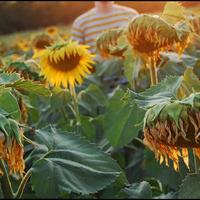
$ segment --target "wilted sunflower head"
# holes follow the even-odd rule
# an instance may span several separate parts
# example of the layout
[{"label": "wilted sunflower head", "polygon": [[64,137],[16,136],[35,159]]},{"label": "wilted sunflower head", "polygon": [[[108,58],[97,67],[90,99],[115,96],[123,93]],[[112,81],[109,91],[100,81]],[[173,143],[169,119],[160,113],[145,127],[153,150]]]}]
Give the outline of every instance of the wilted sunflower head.
[{"label": "wilted sunflower head", "polygon": [[117,56],[121,57],[123,53],[126,49],[120,49],[116,48],[118,43],[118,40],[122,35],[124,31],[123,29],[111,29],[109,30],[108,30],[99,35],[99,36],[96,41],[96,46],[97,50],[103,58],[107,58],[111,56]]},{"label": "wilted sunflower head", "polygon": [[58,28],[55,26],[50,26],[45,29],[46,33],[52,36],[56,35],[58,32]]},{"label": "wilted sunflower head", "polygon": [[188,148],[193,148],[199,157],[200,149],[200,93],[195,93],[186,98],[181,101],[177,101],[166,103],[163,107],[160,112],[155,115],[155,110],[159,108],[155,106],[146,112],[144,127],[144,143],[155,153],[156,157],[161,163],[165,160],[165,164],[169,167],[168,158],[170,158],[173,162],[174,168],[177,172],[179,169],[179,157],[182,157],[184,161],[189,169]]},{"label": "wilted sunflower head", "polygon": [[40,61],[42,62],[40,63],[41,69],[41,74],[48,80],[51,85],[55,86],[66,87],[64,88],[71,87],[75,87],[76,84],[81,84],[83,80],[83,79],[86,75],[91,73],[90,69],[93,69],[92,64],[94,64],[94,61],[92,60],[94,56],[88,51],[88,46],[76,44],[78,43],[74,41],[68,41],[60,44],[55,44],[52,46],[47,48],[42,56]]},{"label": "wilted sunflower head", "polygon": [[50,46],[52,45],[54,41],[49,35],[45,34],[40,34],[42,35],[38,35],[33,38],[32,42],[32,46],[34,53],[33,57],[35,58],[39,56],[41,56],[39,55],[43,52],[42,51],[46,49],[46,47]]},{"label": "wilted sunflower head", "polygon": [[[9,136],[5,135],[5,132],[0,131],[0,158],[4,160],[8,166],[9,170],[9,175],[13,174],[11,173],[18,174],[21,176],[23,176],[25,168],[25,162],[23,158],[24,152],[23,143],[22,145],[23,130],[18,128],[18,127],[15,121],[11,119],[9,119],[11,127],[12,125],[15,136]],[[3,175],[3,172],[1,168],[0,170],[0,174]]]},{"label": "wilted sunflower head", "polygon": [[144,56],[156,61],[159,57],[159,53],[163,51],[165,51],[172,50],[175,45],[175,51],[178,51],[178,53],[182,53],[185,48],[187,47],[189,40],[189,32],[180,30],[180,27],[183,26],[182,21],[180,24],[176,24],[176,26],[172,26],[172,25],[168,23],[158,16],[154,16],[143,14],[135,18],[129,23],[127,33],[127,38],[129,42],[132,46],[134,50],[135,50]]}]

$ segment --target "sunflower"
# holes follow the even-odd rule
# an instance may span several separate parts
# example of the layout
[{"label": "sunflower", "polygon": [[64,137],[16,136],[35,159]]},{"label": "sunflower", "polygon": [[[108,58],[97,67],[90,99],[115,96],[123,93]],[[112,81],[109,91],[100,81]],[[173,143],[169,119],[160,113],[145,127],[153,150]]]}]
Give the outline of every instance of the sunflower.
[{"label": "sunflower", "polygon": [[160,164],[164,162],[168,167],[170,158],[173,162],[173,166],[176,171],[180,170],[179,169],[179,158],[182,157],[184,162],[189,170],[189,162],[188,149],[191,147],[200,160],[200,105],[199,107],[200,99],[200,93],[195,93],[197,94],[192,94],[187,98],[180,101],[177,100],[173,102],[167,103],[162,109],[160,113],[156,116],[153,114],[158,107],[155,106],[149,110],[146,114],[145,118],[146,120],[144,124],[144,142],[155,154],[157,160],[159,160]]},{"label": "sunflower", "polygon": [[[17,173],[21,176],[23,176],[25,167],[25,163],[23,158],[24,152],[23,144],[21,142],[23,134],[22,130],[19,130],[19,134],[17,137],[19,138],[11,137],[13,138],[7,137],[6,138],[3,132],[0,132],[0,158],[4,160],[7,164],[9,168],[9,174],[11,175],[12,173],[17,174]],[[0,174],[2,175],[4,174],[1,168],[0,170]],[[10,122],[13,124],[14,122],[11,120]]]},{"label": "sunflower", "polygon": [[67,88],[67,87],[74,88],[76,84],[81,84],[83,80],[83,79],[86,75],[91,73],[90,69],[93,69],[92,65],[95,62],[91,59],[95,56],[91,54],[90,54],[88,50],[89,47],[84,45],[78,45],[77,42],[73,41],[69,41],[59,44],[55,44],[52,46],[46,49],[44,53],[41,57],[41,64],[40,62],[41,70],[41,74],[48,80],[51,85],[56,86]]},{"label": "sunflower", "polygon": [[34,53],[33,58],[36,58],[40,56],[45,48],[53,44],[54,41],[49,35],[45,34],[41,34],[36,36],[35,36],[32,41],[32,46]]},{"label": "sunflower", "polygon": [[55,36],[58,32],[58,28],[55,26],[50,26],[45,29],[46,33],[52,36]]},{"label": "sunflower", "polygon": [[70,34],[66,33],[61,33],[60,35],[62,39],[66,40],[70,38],[72,36]]},{"label": "sunflower", "polygon": [[24,39],[19,39],[17,42],[17,44],[18,48],[25,52],[29,51],[30,50],[30,46],[28,41]]},{"label": "sunflower", "polygon": [[134,50],[138,52],[144,58],[151,63],[156,63],[160,56],[159,53],[164,51],[168,51],[173,49],[180,54],[183,53],[184,49],[188,46],[190,33],[189,31],[183,30],[179,27],[183,27],[183,22],[178,23],[174,26],[168,23],[161,18],[157,16],[153,16],[145,14],[142,14],[135,18],[129,23],[127,33],[127,38],[129,42],[132,46]]},{"label": "sunflower", "polygon": [[124,31],[123,29],[109,29],[98,36],[96,43],[97,52],[98,50],[100,54],[103,58],[107,58],[111,56],[117,56],[121,57],[123,53],[125,50],[125,48],[119,49],[117,48],[118,40],[122,35]]}]

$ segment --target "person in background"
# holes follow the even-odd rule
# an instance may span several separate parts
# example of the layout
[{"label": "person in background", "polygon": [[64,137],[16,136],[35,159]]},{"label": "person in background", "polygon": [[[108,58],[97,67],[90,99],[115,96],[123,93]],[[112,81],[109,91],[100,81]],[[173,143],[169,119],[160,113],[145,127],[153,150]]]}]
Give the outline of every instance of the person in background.
[{"label": "person in background", "polygon": [[91,53],[96,53],[95,50],[95,41],[99,34],[108,29],[117,28],[122,26],[126,26],[128,24],[129,20],[138,15],[138,12],[134,9],[127,7],[118,5],[113,2],[115,1],[95,1],[95,6],[91,9],[85,13],[76,18],[72,26],[72,40],[75,40],[79,42],[79,44],[84,44],[90,46],[90,49]]}]

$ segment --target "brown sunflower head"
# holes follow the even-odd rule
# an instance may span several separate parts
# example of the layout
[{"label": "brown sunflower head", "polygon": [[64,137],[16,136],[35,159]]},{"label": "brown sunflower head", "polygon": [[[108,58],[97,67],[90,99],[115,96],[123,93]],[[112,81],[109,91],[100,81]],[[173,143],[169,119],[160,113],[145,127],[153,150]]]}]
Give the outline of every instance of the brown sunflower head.
[{"label": "brown sunflower head", "polygon": [[[24,148],[22,143],[23,131],[22,129],[17,128],[17,125],[15,121],[11,119],[10,118],[10,122],[11,126],[15,126],[16,130],[19,130],[16,132],[17,136],[15,137],[10,137],[3,135],[5,134],[4,132],[0,132],[0,158],[4,160],[8,166],[9,170],[9,175],[13,174],[11,173],[18,174],[21,176],[23,176],[25,168],[25,162],[23,158],[24,154]],[[3,172],[0,168],[0,174],[3,175]]]},{"label": "brown sunflower head", "polygon": [[135,18],[129,23],[127,33],[127,38],[134,50],[143,55],[143,56],[156,61],[159,57],[159,53],[163,51],[167,51],[172,50],[175,46],[174,50],[181,54],[186,47],[187,47],[189,40],[189,32],[187,31],[182,31],[181,28],[183,26],[182,22],[176,24],[176,26],[172,26],[172,25],[168,23],[158,16],[154,16],[143,14]]},{"label": "brown sunflower head", "polygon": [[[152,112],[156,113],[155,112],[156,107],[149,110],[146,114],[146,120],[144,126],[144,143],[154,152],[156,157],[161,163],[165,160],[165,164],[169,167],[168,158],[173,161],[174,168],[177,172],[179,169],[179,157],[182,157],[184,161],[189,169],[188,148],[193,148],[196,152],[200,152],[200,108],[199,106],[200,94],[196,94],[189,97],[189,98],[180,102],[176,102],[165,104],[160,113],[156,116],[153,114],[152,116]],[[188,105],[191,103],[192,101],[192,105]]]},{"label": "brown sunflower head", "polygon": [[123,53],[126,50],[123,48],[121,49],[117,48],[118,40],[122,35],[124,32],[124,30],[122,29],[112,29],[108,30],[99,35],[98,39],[97,37],[96,46],[97,50],[103,58],[107,58],[111,56],[116,56],[121,57]]},{"label": "brown sunflower head", "polygon": [[58,28],[55,26],[50,26],[45,29],[46,33],[52,36],[56,35],[58,32]]},{"label": "brown sunflower head", "polygon": [[53,44],[54,41],[49,35],[45,34],[42,34],[35,36],[32,41],[32,45],[33,49],[39,50],[43,50],[47,47]]}]

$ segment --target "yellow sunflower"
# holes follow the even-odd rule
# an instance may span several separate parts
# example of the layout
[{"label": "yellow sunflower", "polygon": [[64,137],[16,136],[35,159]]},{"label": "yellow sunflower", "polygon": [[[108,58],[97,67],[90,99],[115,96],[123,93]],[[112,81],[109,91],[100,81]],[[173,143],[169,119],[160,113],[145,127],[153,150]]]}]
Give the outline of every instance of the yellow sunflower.
[{"label": "yellow sunflower", "polygon": [[49,35],[45,34],[42,34],[35,36],[32,41],[32,46],[34,53],[33,58],[35,58],[39,57],[46,48],[47,47],[53,44],[54,41]]},{"label": "yellow sunflower", "polygon": [[55,26],[50,26],[45,29],[46,33],[47,33],[52,36],[55,36],[58,32],[58,28]]},{"label": "yellow sunflower", "polygon": [[70,88],[74,88],[76,84],[81,84],[83,80],[83,79],[86,75],[91,73],[92,65],[94,63],[93,59],[94,55],[90,54],[88,50],[89,47],[84,45],[78,45],[77,42],[73,41],[69,41],[59,44],[55,44],[52,46],[47,48],[44,53],[41,57],[40,62],[41,70],[41,74],[48,80],[50,84],[54,86],[58,86],[66,88],[68,87]]},{"label": "yellow sunflower", "polygon": [[29,42],[25,39],[19,39],[17,42],[17,44],[18,48],[25,52],[29,51],[30,50],[30,46]]}]

